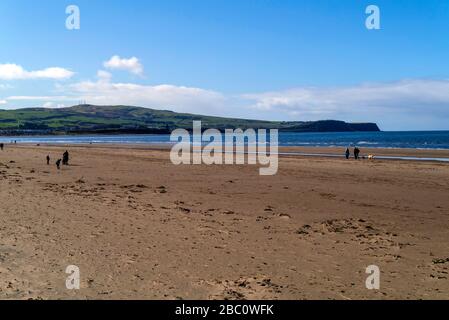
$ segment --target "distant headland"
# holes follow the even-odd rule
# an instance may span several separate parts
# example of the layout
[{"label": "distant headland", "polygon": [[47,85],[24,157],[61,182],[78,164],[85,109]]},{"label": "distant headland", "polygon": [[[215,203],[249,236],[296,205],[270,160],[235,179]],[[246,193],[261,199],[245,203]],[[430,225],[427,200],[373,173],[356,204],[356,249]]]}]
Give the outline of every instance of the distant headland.
[{"label": "distant headland", "polygon": [[283,132],[344,132],[365,131],[374,132],[380,130],[376,123],[350,123],[334,120],[310,121],[266,121],[219,117],[180,113],[164,110],[158,110],[147,108],[121,105],[113,106],[98,106],[85,104],[66,108],[53,109],[39,108],[32,108],[13,110],[0,110],[0,135],[35,135],[98,134],[169,134],[175,129],[181,128],[191,130],[193,120],[202,121],[204,129],[213,128],[221,130],[238,128],[277,129]]}]

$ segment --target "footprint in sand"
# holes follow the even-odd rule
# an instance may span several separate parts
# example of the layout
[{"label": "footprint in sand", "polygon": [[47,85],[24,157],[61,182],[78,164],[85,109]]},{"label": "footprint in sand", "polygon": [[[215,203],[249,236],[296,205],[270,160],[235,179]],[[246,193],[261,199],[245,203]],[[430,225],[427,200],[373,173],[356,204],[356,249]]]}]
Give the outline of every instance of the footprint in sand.
[{"label": "footprint in sand", "polygon": [[321,222],[314,223],[310,225],[305,225],[294,232],[299,235],[302,239],[308,239],[313,240],[325,236],[336,243],[349,242],[362,247],[368,254],[373,255],[373,251],[383,250],[388,252],[382,252],[381,256],[387,259],[391,259],[396,260],[402,258],[398,253],[403,247],[412,244],[406,243],[400,243],[397,238],[397,235],[381,228],[374,227],[372,223],[362,219],[351,219],[338,219],[328,220]]},{"label": "footprint in sand", "polygon": [[208,299],[233,300],[246,300],[279,299],[283,291],[284,287],[280,285],[275,284],[272,279],[264,276],[258,276],[254,277],[243,277],[234,281],[227,280],[221,281],[205,282],[210,287],[211,293]]},{"label": "footprint in sand", "polygon": [[432,264],[431,266],[432,272],[430,276],[431,278],[439,280],[445,280],[449,279],[449,258],[438,258],[432,260]]}]

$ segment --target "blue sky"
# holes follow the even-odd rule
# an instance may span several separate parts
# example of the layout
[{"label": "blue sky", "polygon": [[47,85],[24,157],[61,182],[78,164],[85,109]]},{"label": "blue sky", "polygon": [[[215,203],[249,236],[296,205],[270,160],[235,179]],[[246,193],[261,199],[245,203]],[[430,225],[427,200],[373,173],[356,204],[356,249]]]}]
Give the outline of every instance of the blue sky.
[{"label": "blue sky", "polygon": [[[385,130],[449,129],[449,1],[431,0],[391,0],[387,1],[339,0],[165,0],[161,1],[71,0],[1,0],[0,8],[0,109],[43,106],[48,107],[70,106],[81,100],[98,104],[127,104],[194,113],[278,120],[302,120],[335,119],[351,121],[375,121]],[[372,3],[380,8],[381,30],[369,30],[365,27],[366,7]],[[78,5],[81,15],[81,30],[67,30],[65,26],[67,5]]]}]

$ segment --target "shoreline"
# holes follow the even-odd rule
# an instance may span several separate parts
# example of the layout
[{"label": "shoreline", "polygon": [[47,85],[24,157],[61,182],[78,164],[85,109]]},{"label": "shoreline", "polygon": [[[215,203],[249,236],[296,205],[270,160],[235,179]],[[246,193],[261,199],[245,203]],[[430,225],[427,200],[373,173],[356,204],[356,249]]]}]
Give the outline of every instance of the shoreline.
[{"label": "shoreline", "polygon": [[[361,160],[366,160],[370,154],[375,158],[371,160],[385,160],[427,162],[449,163],[449,149],[427,149],[397,148],[371,148],[361,148]],[[81,148],[125,149],[165,151],[169,152],[174,144],[166,143],[153,143],[138,144],[126,143],[97,143],[89,144],[81,143],[77,144],[53,143],[21,143],[19,144],[7,144],[6,147],[11,148],[22,147],[20,146],[29,147]],[[283,157],[301,157],[324,158],[344,158],[344,152],[345,148],[331,147],[325,147],[279,146],[278,156]],[[353,159],[352,153],[350,158]]]}]

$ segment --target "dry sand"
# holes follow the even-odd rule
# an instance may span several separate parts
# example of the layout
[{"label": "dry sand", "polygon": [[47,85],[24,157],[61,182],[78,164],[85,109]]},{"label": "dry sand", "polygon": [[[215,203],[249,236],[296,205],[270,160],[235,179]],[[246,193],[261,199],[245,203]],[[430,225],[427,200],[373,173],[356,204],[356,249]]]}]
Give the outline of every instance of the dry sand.
[{"label": "dry sand", "polygon": [[[46,146],[8,146],[0,155],[0,298],[9,299],[322,299],[449,299],[449,164],[399,161],[360,161],[324,158],[281,157],[277,176],[259,176],[257,166],[173,166],[166,151],[135,148],[70,147],[71,165],[58,171],[53,164],[66,148]],[[65,267],[76,264],[81,270],[81,289],[73,291],[65,289]],[[381,269],[381,290],[367,290],[365,268],[373,263]],[[52,157],[52,166],[44,164],[47,153]]]}]

